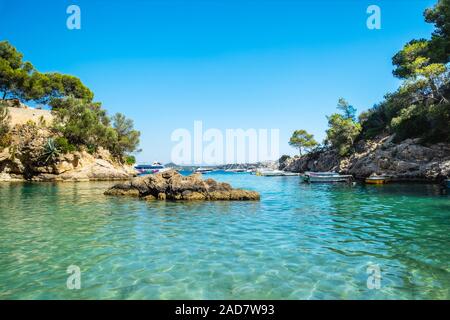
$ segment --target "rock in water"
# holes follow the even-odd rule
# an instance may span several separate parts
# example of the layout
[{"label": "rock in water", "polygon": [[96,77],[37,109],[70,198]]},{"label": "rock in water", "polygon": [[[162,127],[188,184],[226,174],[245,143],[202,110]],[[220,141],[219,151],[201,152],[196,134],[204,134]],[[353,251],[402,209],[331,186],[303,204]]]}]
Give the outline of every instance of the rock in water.
[{"label": "rock in water", "polygon": [[121,183],[114,186],[105,192],[105,195],[126,196],[130,196],[142,198],[148,200],[208,200],[212,201],[217,200],[259,200],[260,196],[258,192],[238,189],[234,189],[227,183],[221,183],[211,179],[203,180],[201,174],[193,174],[189,176],[183,176],[174,170],[170,170],[165,172],[133,178],[133,179],[125,183]]}]

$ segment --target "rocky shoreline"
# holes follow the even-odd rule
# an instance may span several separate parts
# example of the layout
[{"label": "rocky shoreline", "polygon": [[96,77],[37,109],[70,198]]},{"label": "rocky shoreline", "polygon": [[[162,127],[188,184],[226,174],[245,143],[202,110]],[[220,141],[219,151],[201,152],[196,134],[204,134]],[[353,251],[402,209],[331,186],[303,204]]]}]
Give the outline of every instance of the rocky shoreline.
[{"label": "rocky shoreline", "polygon": [[116,163],[107,157],[103,157],[97,154],[93,156],[85,151],[71,153],[60,156],[57,162],[47,166],[34,166],[30,167],[26,162],[22,162],[20,158],[11,159],[10,155],[10,151],[7,149],[0,153],[0,182],[27,181],[40,181],[44,182],[61,181],[102,181],[127,180],[136,175],[135,171],[132,167]]},{"label": "rocky shoreline", "polygon": [[253,201],[260,200],[260,196],[258,192],[232,188],[228,183],[221,183],[211,179],[202,180],[202,174],[193,174],[189,176],[183,176],[174,170],[170,170],[165,172],[135,178],[125,183],[118,184],[107,190],[104,195],[117,196],[128,196],[135,197],[147,200],[170,200],[175,201],[179,200],[194,201],[204,200],[211,201],[223,200],[230,201]]},{"label": "rocky shoreline", "polygon": [[340,157],[334,149],[326,149],[309,153],[301,157],[287,157],[280,161],[280,169],[293,172],[318,171],[333,171],[344,174],[351,174],[357,179],[364,179],[374,174],[390,176],[392,181],[403,182],[430,182],[437,183],[441,182],[450,175],[450,143],[441,143],[430,145],[423,145],[419,143],[419,139],[408,139],[398,143],[393,143],[394,135],[380,137],[370,141],[361,141],[356,145],[354,153],[347,157]]},{"label": "rocky shoreline", "polygon": [[82,181],[125,180],[129,179],[137,174],[133,167],[117,162],[108,151],[100,147],[97,151],[91,154],[85,150],[79,151],[75,151],[57,155],[53,161],[45,163],[42,156],[45,145],[49,139],[54,138],[54,134],[44,125],[39,125],[34,122],[29,122],[15,125],[11,132],[11,145],[6,148],[0,149],[0,181]]}]

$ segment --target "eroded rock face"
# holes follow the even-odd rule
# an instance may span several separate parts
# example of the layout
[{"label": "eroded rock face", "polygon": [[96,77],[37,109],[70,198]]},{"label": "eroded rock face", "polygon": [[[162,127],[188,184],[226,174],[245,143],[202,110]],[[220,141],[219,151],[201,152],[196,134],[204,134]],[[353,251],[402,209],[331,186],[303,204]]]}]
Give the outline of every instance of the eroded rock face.
[{"label": "eroded rock face", "polygon": [[212,200],[259,200],[260,196],[258,192],[238,189],[234,189],[227,183],[223,183],[210,179],[203,180],[201,174],[193,174],[189,176],[183,176],[174,170],[170,170],[165,172],[152,175],[148,175],[134,178],[126,183],[121,183],[114,186],[105,192],[105,195],[124,196],[129,196],[142,198],[148,200]]},{"label": "eroded rock face", "polygon": [[78,151],[70,153],[58,155],[55,161],[47,163],[43,163],[42,156],[45,144],[52,135],[48,129],[25,125],[14,126],[12,133],[13,142],[11,146],[4,149],[0,149],[0,181],[24,180],[41,181],[78,181],[101,180],[126,180],[136,175],[135,171],[132,167],[121,164],[114,160],[108,151],[101,148],[94,154],[90,154],[85,151]]},{"label": "eroded rock face", "polygon": [[49,128],[53,118],[50,111],[33,109],[21,104],[18,100],[7,100],[2,102],[8,104],[11,117],[11,144],[6,148],[0,148],[0,181],[21,181],[25,180],[40,181],[78,181],[101,180],[126,180],[138,174],[133,167],[122,164],[112,157],[108,150],[100,148],[93,154],[83,151],[72,152],[58,155],[51,161],[43,161],[43,154],[45,146],[49,139],[59,137]]},{"label": "eroded rock face", "polygon": [[346,174],[351,174],[358,178],[365,178],[374,173],[381,175],[390,175],[394,180],[403,181],[439,181],[450,175],[450,144],[441,143],[432,145],[421,145],[417,139],[409,139],[397,144],[392,141],[394,136],[385,136],[372,141],[362,142],[356,146],[356,152],[348,157],[339,157],[335,151],[329,150],[306,155],[302,157],[290,158],[286,159],[284,163],[279,165],[283,170],[296,172],[315,171],[334,171]]}]

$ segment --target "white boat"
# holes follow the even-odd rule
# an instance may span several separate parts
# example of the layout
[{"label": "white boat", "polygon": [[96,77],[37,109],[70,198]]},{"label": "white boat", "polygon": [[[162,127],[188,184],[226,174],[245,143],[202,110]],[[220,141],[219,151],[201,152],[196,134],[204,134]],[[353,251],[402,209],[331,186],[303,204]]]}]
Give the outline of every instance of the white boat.
[{"label": "white boat", "polygon": [[199,173],[204,174],[210,173],[214,171],[214,169],[205,167],[200,167],[196,169],[195,172],[195,173]]},{"label": "white boat", "polygon": [[241,168],[238,168],[234,169],[229,169],[225,170],[225,172],[240,173],[246,172],[248,170]]},{"label": "white boat", "polygon": [[303,181],[309,183],[324,183],[345,182],[349,182],[353,179],[353,175],[341,175],[335,172],[305,172],[305,174],[301,177],[303,177]]},{"label": "white boat", "polygon": [[298,176],[299,174],[291,172],[281,171],[282,170],[266,169],[257,169],[256,171],[256,175],[261,176]]},{"label": "white boat", "polygon": [[284,171],[284,176],[298,176],[301,174],[293,172],[288,172]]},{"label": "white boat", "polygon": [[135,168],[138,172],[140,174],[153,174],[163,172],[171,169],[169,168],[167,168],[159,162],[156,161],[152,163],[154,164],[148,165],[150,164],[140,164],[135,166]]}]

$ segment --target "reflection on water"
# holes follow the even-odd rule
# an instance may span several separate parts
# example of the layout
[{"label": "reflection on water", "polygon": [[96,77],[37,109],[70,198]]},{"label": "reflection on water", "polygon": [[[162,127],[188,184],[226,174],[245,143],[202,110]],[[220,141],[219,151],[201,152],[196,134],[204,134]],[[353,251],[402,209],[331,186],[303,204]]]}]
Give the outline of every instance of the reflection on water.
[{"label": "reflection on water", "polygon": [[[439,195],[438,187],[431,185],[391,185],[379,186],[309,185],[300,183],[298,177],[259,177],[242,174],[211,174],[214,179],[261,192],[261,202],[147,202],[134,199],[107,197],[101,193],[113,183],[80,183],[42,184],[0,183],[0,299],[52,298],[177,299],[428,299],[449,299],[450,277],[450,197]],[[81,267],[82,280],[81,290],[68,290],[66,269],[70,264]],[[367,268],[371,265],[379,265],[381,269],[381,290],[367,289]]]}]

